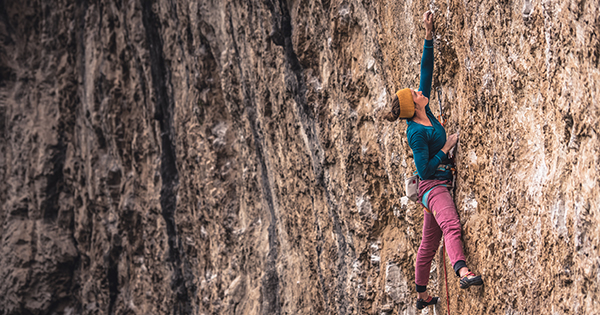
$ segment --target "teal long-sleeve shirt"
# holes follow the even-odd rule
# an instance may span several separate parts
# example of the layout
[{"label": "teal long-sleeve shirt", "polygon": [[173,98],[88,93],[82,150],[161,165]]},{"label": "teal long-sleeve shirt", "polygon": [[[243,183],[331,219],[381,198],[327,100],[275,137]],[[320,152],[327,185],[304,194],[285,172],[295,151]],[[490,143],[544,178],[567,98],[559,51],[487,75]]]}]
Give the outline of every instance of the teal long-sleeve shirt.
[{"label": "teal long-sleeve shirt", "polygon": [[[427,116],[433,126],[425,126],[411,120],[408,121],[407,134],[408,142],[413,152],[414,161],[418,174],[421,179],[428,179],[451,180],[452,176],[450,172],[436,171],[439,165],[448,163],[447,155],[441,150],[446,142],[446,133],[444,128],[436,118],[432,112],[428,103],[425,108]],[[421,71],[419,91],[422,91],[423,95],[430,99],[434,61],[433,40],[425,40],[421,64]]]}]

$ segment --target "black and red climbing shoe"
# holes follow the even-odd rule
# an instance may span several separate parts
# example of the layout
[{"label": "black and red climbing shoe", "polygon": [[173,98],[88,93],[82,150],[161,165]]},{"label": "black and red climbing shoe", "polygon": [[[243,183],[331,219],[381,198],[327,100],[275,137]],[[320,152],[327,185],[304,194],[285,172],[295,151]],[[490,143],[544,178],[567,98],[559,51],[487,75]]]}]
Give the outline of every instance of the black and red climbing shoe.
[{"label": "black and red climbing shoe", "polygon": [[481,276],[477,276],[473,273],[470,270],[468,273],[461,277],[460,282],[460,286],[463,290],[471,286],[478,286],[483,285],[483,281]]},{"label": "black and red climbing shoe", "polygon": [[430,296],[426,299],[428,300],[421,299],[417,299],[417,301],[416,306],[419,311],[427,306],[437,304],[438,300],[438,297],[432,297]]}]

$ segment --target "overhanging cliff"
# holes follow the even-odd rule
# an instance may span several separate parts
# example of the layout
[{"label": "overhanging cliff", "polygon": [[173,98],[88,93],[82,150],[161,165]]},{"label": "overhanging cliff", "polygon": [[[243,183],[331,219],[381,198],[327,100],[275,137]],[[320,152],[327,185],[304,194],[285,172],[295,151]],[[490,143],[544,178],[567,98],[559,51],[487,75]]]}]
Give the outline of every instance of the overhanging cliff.
[{"label": "overhanging cliff", "polygon": [[[598,95],[600,84],[600,5],[591,1],[369,1],[292,0],[236,1],[0,1],[0,280],[0,314],[414,314],[414,263],[421,236],[422,208],[404,198],[403,181],[415,171],[402,120],[391,124],[381,119],[396,89],[417,86],[424,33],[420,16],[429,8],[436,14],[434,91],[440,90],[449,132],[460,131],[456,198],[468,264],[485,278],[485,287],[462,291],[455,276],[448,274],[452,314],[598,314],[600,273]],[[430,286],[432,292],[445,297],[440,254],[433,263]],[[433,93],[432,108],[437,114],[438,94]],[[435,312],[446,313],[444,299]]]}]

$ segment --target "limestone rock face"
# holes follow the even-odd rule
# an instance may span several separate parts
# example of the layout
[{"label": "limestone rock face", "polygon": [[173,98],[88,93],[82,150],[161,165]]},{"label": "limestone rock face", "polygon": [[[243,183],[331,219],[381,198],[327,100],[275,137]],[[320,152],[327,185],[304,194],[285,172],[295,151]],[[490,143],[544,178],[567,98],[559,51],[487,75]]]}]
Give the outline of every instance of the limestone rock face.
[{"label": "limestone rock face", "polygon": [[[449,132],[461,132],[457,152],[456,203],[469,267],[485,277],[484,287],[461,290],[447,260],[451,314],[598,314],[600,273],[600,171],[599,167],[600,7],[595,1],[518,0],[514,1],[269,0],[13,1],[1,1],[0,15],[0,314],[415,314],[414,263],[421,237],[422,208],[404,197],[403,181],[415,170],[403,120],[391,123],[382,120],[396,89],[418,86],[424,31],[420,17],[428,8],[435,13],[435,71],[431,106],[436,115],[441,101]],[[433,262],[429,289],[443,298],[436,308],[423,313],[446,313],[443,259],[439,253]]]}]

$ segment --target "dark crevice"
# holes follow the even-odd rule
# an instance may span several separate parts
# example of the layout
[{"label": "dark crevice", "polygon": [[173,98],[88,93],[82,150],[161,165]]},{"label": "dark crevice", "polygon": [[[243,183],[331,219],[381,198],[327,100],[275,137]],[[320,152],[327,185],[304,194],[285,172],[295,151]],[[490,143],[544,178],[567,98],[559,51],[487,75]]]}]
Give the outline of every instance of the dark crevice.
[{"label": "dark crevice", "polygon": [[108,255],[106,263],[107,267],[107,277],[109,293],[109,298],[108,315],[114,314],[114,307],[118,296],[120,292],[119,288],[118,269],[118,264],[121,257],[121,253],[123,249],[120,243],[120,238],[117,234],[113,239],[113,243]]},{"label": "dark crevice", "polygon": [[268,228],[269,242],[269,250],[265,267],[265,275],[263,278],[263,307],[263,314],[281,314],[281,308],[279,302],[279,278],[276,268],[276,264],[278,256],[278,244],[276,228],[277,222],[270,183],[268,177],[268,171],[264,155],[263,140],[261,135],[257,129],[257,121],[255,108],[249,106],[246,108],[249,118],[257,154],[257,158],[261,167],[261,180],[263,191],[263,195],[268,206],[271,220]]},{"label": "dark crevice", "polygon": [[[305,133],[308,139],[312,162],[313,170],[316,181],[325,193],[330,215],[338,241],[338,265],[337,298],[339,305],[338,314],[347,314],[348,302],[346,298],[347,268],[346,257],[348,248],[341,226],[338,214],[339,210],[337,205],[332,198],[333,193],[327,185],[325,181],[325,173],[322,162],[324,151],[319,142],[318,136],[316,134],[315,119],[312,108],[306,99],[307,88],[301,64],[294,50],[292,39],[292,33],[291,16],[285,0],[279,0],[278,6],[273,5],[271,6],[274,10],[272,13],[276,21],[274,37],[280,39],[275,44],[283,47],[287,61],[294,74],[296,79],[290,88],[291,91],[295,91],[294,98],[299,108],[298,116]],[[278,8],[280,12],[276,12]]]},{"label": "dark crevice", "polygon": [[181,251],[180,251],[175,219],[177,188],[179,181],[176,162],[175,139],[176,138],[173,123],[174,102],[169,87],[171,86],[170,77],[163,53],[163,47],[160,35],[160,21],[152,10],[152,0],[142,1],[142,19],[146,34],[150,56],[152,84],[156,99],[155,119],[159,121],[161,136],[161,162],[160,171],[162,182],[160,201],[162,212],[166,225],[169,249],[169,260],[173,267],[173,271],[171,287],[176,295],[176,299],[173,314],[188,314],[192,312],[191,300],[183,277]]},{"label": "dark crevice", "polygon": [[80,263],[80,258],[77,256],[65,261],[57,264],[55,270],[49,275],[49,282],[55,284],[55,288],[59,287],[64,288],[64,292],[53,292],[53,297],[47,309],[40,313],[35,314],[65,314],[65,309],[70,308],[75,313],[81,313],[81,305],[80,298],[77,293],[80,287],[76,281],[77,277],[76,272]]},{"label": "dark crevice", "polygon": [[[8,34],[12,34],[16,32],[15,31],[10,22],[8,14],[4,0],[0,0],[0,22],[4,23]],[[14,43],[14,42],[10,36],[7,36],[5,39],[6,43],[2,43],[5,45],[10,43]]]},{"label": "dark crevice", "polygon": [[[79,28],[77,32],[78,54],[80,65],[79,67],[80,71],[79,75],[80,77],[80,81],[82,86],[86,86],[85,78],[86,70],[85,53],[86,49],[85,42],[85,30],[86,26],[85,17],[87,13],[88,7],[87,0],[83,0],[79,2],[79,8],[80,12],[79,17]],[[80,97],[81,100],[86,100],[85,94],[83,97]]]},{"label": "dark crevice", "polygon": [[[185,258],[186,252],[182,245],[178,245],[178,249],[181,256],[180,260],[181,262],[180,267],[182,271],[182,282],[189,300],[189,310],[191,313],[192,307],[192,303],[191,301],[192,297],[197,296],[197,290],[198,288],[195,282],[196,278],[191,264],[188,259]],[[171,1],[171,13],[172,19],[174,19],[176,23],[176,29],[181,29],[179,17],[176,12],[179,12],[176,1]],[[185,49],[183,37],[180,33],[177,36],[177,42],[181,52],[184,56],[186,51]],[[186,66],[185,85],[189,87],[190,85],[190,75],[188,66]],[[174,106],[173,97],[170,97],[171,101],[171,112],[173,112]],[[176,139],[175,131],[170,139]],[[174,155],[174,165],[176,169],[176,155]],[[173,144],[173,152],[176,152],[175,149]],[[168,84],[172,87],[170,80]],[[171,119],[171,123],[173,123],[173,119]],[[177,180],[177,186],[179,183]]]},{"label": "dark crevice", "polygon": [[270,223],[268,228],[269,242],[269,250],[265,264],[265,274],[262,279],[262,314],[281,314],[281,309],[279,293],[279,278],[276,267],[278,256],[278,244],[276,227],[277,223],[272,192],[268,174],[268,169],[265,157],[264,140],[257,121],[256,104],[254,104],[255,95],[246,83],[246,79],[243,76],[243,70],[240,63],[241,59],[235,34],[235,30],[231,16],[229,22],[232,33],[236,56],[238,61],[238,68],[241,78],[242,88],[244,95],[244,107],[249,119],[249,123],[253,136],[257,157],[261,170],[261,183],[264,200],[267,204],[270,216]]},{"label": "dark crevice", "polygon": [[49,154],[51,156],[50,163],[50,172],[46,177],[47,181],[46,192],[46,198],[42,205],[43,217],[46,222],[53,222],[58,216],[60,207],[59,204],[59,196],[63,186],[64,179],[63,171],[66,155],[66,147],[61,136],[57,145],[50,147]]}]

